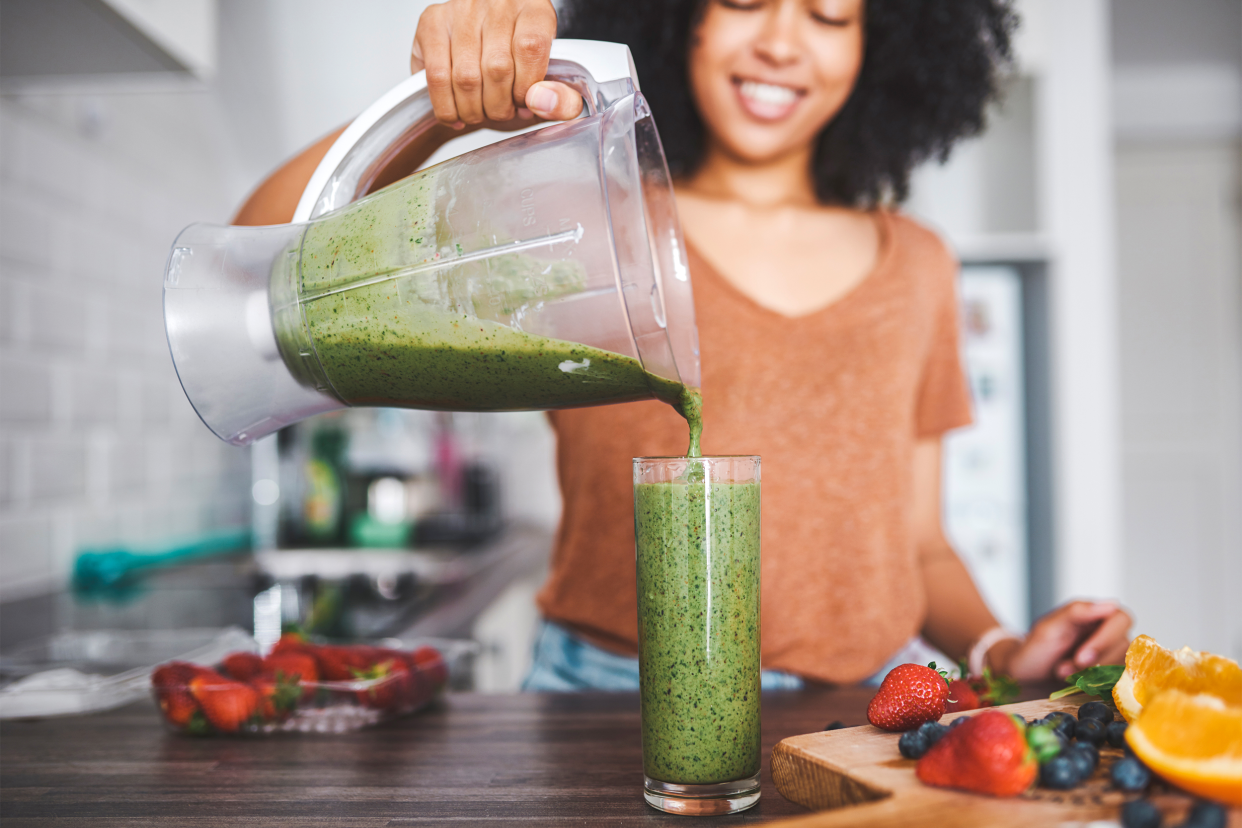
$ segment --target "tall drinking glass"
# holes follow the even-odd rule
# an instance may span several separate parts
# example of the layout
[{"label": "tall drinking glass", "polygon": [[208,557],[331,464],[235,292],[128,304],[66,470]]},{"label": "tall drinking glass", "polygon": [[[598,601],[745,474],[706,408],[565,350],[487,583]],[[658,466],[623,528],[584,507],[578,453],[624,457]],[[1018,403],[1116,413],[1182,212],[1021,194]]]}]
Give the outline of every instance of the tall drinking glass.
[{"label": "tall drinking glass", "polygon": [[633,459],[644,791],[647,802],[665,812],[700,815],[732,813],[751,807],[760,799],[760,461],[758,456],[637,458]]}]

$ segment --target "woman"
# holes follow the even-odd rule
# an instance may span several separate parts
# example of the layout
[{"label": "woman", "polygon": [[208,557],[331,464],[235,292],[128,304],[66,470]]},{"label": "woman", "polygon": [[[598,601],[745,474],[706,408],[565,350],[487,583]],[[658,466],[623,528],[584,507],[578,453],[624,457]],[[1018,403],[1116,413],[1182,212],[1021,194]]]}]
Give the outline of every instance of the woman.
[{"label": "woman", "polygon": [[[1024,637],[1000,629],[940,525],[941,438],[969,421],[969,398],[957,350],[956,263],[935,235],[892,209],[906,194],[911,168],[928,157],[945,157],[956,139],[979,132],[1015,22],[1004,0],[580,0],[569,5],[561,36],[628,42],[675,175],[677,206],[689,246],[703,361],[704,454],[760,454],[764,464],[762,644],[766,686],[875,680],[908,656],[919,635],[950,656],[1023,679],[1061,677],[1090,664],[1120,661],[1127,645],[1129,616],[1113,602],[1072,601],[1041,617]],[[564,507],[549,579],[538,597],[545,619],[527,689],[636,689],[638,685],[630,457],[684,452],[685,424],[667,405],[651,402],[553,413]],[[451,0],[424,11],[412,47],[411,70],[425,69],[436,117],[449,128],[528,118],[567,119],[580,113],[580,96],[560,83],[542,81],[558,19],[548,0]],[[272,181],[303,182],[326,143]],[[281,220],[263,201],[280,188],[274,182],[256,194],[258,215]]]}]

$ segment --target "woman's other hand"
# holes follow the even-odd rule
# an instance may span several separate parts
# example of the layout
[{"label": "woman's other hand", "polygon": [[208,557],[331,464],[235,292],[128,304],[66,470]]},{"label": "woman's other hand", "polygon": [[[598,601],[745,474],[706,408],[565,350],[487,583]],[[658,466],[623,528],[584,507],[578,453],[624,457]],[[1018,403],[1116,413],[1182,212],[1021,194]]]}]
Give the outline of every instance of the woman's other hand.
[{"label": "woman's other hand", "polygon": [[1073,601],[1056,608],[1036,621],[1023,642],[1006,641],[997,644],[988,653],[987,661],[996,671],[1008,674],[1019,680],[1063,679],[1075,672],[1094,665],[1124,663],[1132,617],[1114,601]]},{"label": "woman's other hand", "polygon": [[547,120],[565,120],[577,117],[583,107],[579,93],[564,84],[544,81],[557,25],[556,12],[550,0],[452,0],[429,6],[421,15],[411,50],[411,72],[426,71],[428,90],[437,120],[456,129],[486,121],[507,122],[534,115]]}]

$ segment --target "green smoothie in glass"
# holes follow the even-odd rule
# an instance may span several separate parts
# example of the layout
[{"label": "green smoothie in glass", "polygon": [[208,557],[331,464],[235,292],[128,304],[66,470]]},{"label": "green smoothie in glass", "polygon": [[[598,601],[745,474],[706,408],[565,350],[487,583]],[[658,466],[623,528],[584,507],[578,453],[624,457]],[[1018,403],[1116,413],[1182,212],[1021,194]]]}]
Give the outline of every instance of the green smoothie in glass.
[{"label": "green smoothie in glass", "polygon": [[656,807],[681,813],[726,813],[749,807],[757,801],[760,760],[760,485],[758,457],[711,457],[703,458],[635,458],[634,487],[642,730],[646,797]]}]

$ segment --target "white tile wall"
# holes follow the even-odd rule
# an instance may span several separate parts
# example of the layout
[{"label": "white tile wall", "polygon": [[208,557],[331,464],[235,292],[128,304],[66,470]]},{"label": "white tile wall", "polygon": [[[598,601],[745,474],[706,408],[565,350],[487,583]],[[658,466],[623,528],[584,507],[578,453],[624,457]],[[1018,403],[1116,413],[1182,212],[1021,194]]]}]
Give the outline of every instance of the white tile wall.
[{"label": "white tile wall", "polygon": [[[236,196],[225,189],[237,174],[208,152],[200,135],[190,141],[169,126],[209,124],[217,116],[211,98],[203,93],[167,92],[82,98],[71,95],[0,98],[0,601],[63,587],[75,555],[83,549],[122,545],[156,547],[207,531],[245,524],[249,519],[249,453],[221,443],[203,427],[183,396],[168,357],[161,316],[161,274],[169,243],[186,223],[196,220],[226,221]],[[105,129],[79,130],[75,114],[83,103],[105,114]]]}]

